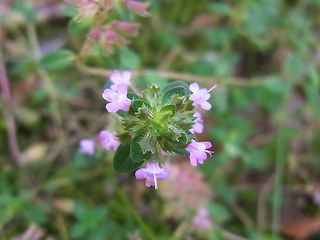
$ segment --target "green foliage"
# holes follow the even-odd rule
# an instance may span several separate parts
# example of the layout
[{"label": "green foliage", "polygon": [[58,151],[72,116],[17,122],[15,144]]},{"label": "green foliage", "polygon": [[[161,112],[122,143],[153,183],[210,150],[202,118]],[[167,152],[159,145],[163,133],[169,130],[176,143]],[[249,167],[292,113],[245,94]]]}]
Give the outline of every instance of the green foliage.
[{"label": "green foliage", "polygon": [[[136,155],[140,153],[136,153],[138,152],[133,153],[133,154],[135,158],[134,162],[133,159],[132,160],[130,152],[131,143],[130,142],[124,143],[123,143],[118,147],[114,156],[113,163],[114,170],[118,172],[125,173],[133,170],[138,168],[139,166],[143,164],[144,161],[137,161],[137,159]],[[138,151],[135,147],[134,150]]]},{"label": "green foliage", "polygon": [[93,208],[89,208],[84,204],[80,202],[76,202],[74,208],[74,214],[77,219],[77,223],[73,225],[70,231],[70,234],[73,239],[94,239],[99,240],[105,239],[111,231],[113,227],[113,223],[111,221],[107,221],[108,208],[105,206],[97,206]]},{"label": "green foliage", "polygon": [[169,103],[173,96],[177,95],[181,97],[183,97],[189,95],[189,88],[187,84],[183,82],[181,82],[177,81],[179,82],[174,82],[170,84],[168,84],[164,89],[163,87],[162,94],[163,94],[162,103],[164,105]]},{"label": "green foliage", "polygon": [[39,67],[46,70],[60,70],[66,68],[75,61],[75,55],[71,51],[65,50],[59,50],[46,54],[48,55],[43,56],[39,63]]},{"label": "green foliage", "polygon": [[[44,231],[46,239],[128,239],[138,232],[142,239],[150,239],[149,230],[156,239],[225,239],[226,231],[250,239],[284,239],[297,237],[282,235],[278,223],[284,219],[277,213],[288,208],[291,213],[283,216],[289,218],[298,213],[306,218],[320,214],[312,192],[304,189],[315,189],[319,176],[319,153],[320,81],[318,45],[320,4],[318,0],[257,0],[233,1],[151,0],[150,17],[143,18],[129,10],[124,1],[114,1],[118,6],[104,15],[107,19],[94,21],[94,16],[79,18],[80,8],[68,4],[60,9],[61,1],[29,1],[17,0],[10,4],[4,1],[1,14],[1,55],[7,71],[12,101],[0,101],[0,217],[1,239],[15,239],[34,222]],[[174,201],[182,207],[195,196],[181,196],[179,191],[170,191],[160,185],[157,191],[147,189],[141,193],[142,181],[135,181],[133,174],[124,176],[113,173],[112,167],[119,172],[133,171],[146,161],[153,160],[150,153],[161,150],[181,154],[178,161],[169,161],[187,168],[189,152],[184,149],[194,136],[190,134],[193,106],[188,97],[189,89],[185,83],[175,81],[185,79],[196,82],[207,88],[217,83],[219,87],[211,92],[212,110],[201,112],[204,122],[204,134],[195,136],[200,140],[212,142],[215,153],[204,164],[192,169],[203,174],[202,185],[214,192],[204,200],[214,224],[206,231],[195,232],[191,228],[183,229],[193,221],[187,213],[180,218],[166,212],[171,203],[161,191],[175,195]],[[121,144],[115,154],[96,146],[94,156],[78,153],[78,140],[89,137],[99,143],[95,135],[105,127],[110,130],[116,121],[106,113],[101,96],[103,85],[108,79],[107,75],[95,68],[107,69],[134,70],[138,73],[131,81],[138,91],[154,84],[139,96],[130,92],[126,96],[134,102],[128,112],[118,111],[118,119],[126,128],[117,130]],[[99,40],[89,45],[87,55],[78,56],[92,26],[108,24],[114,21],[135,22],[141,24],[138,37],[120,35],[131,43],[127,46],[115,47],[111,56]],[[13,114],[20,153],[18,159],[11,152],[12,142],[7,139],[13,133],[6,131],[11,122],[7,120],[8,112]],[[184,179],[180,171],[170,172],[167,183],[176,177],[183,182],[181,189],[191,182],[200,189],[197,178]],[[48,149],[44,153],[31,147],[35,144],[45,144]],[[39,49],[46,54],[39,61],[36,57]],[[258,208],[261,203],[267,215],[266,219]],[[243,223],[237,207],[249,221]],[[90,70],[74,64],[76,60],[87,66]],[[202,199],[200,194],[195,197],[200,206]],[[257,224],[257,217],[267,225]],[[152,115],[156,115],[157,121],[151,121]],[[252,227],[243,226],[251,221]],[[271,191],[263,197],[267,188]],[[55,50],[61,46],[66,50]],[[104,88],[110,87],[110,80]],[[170,154],[162,158],[171,158]]]}]

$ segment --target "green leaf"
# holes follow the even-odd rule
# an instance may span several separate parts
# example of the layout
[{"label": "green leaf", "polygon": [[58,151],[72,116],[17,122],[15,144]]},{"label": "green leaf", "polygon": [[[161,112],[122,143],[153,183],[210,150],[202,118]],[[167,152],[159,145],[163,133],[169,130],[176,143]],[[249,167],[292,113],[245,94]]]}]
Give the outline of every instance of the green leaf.
[{"label": "green leaf", "polygon": [[113,163],[114,170],[118,172],[124,173],[129,172],[137,168],[141,165],[142,165],[144,161],[137,162],[133,162],[131,157],[130,154],[130,150],[131,142],[125,142],[127,143],[123,143],[118,147],[114,156]]},{"label": "green leaf", "polygon": [[134,93],[128,92],[127,95],[127,97],[131,100],[139,99],[139,96],[138,95]]},{"label": "green leaf", "polygon": [[76,7],[71,5],[65,5],[67,6],[63,6],[61,9],[61,11],[64,15],[72,18],[77,16],[78,15],[78,11]]},{"label": "green leaf", "polygon": [[151,84],[155,84],[161,88],[165,87],[168,83],[167,79],[166,79],[162,77],[156,72],[151,71],[146,73],[145,78],[146,82],[151,85]]},{"label": "green leaf", "polygon": [[145,106],[150,108],[151,107],[149,103],[143,100],[139,99],[135,99],[132,103],[133,108],[136,113],[139,109],[140,108],[144,107]]},{"label": "green leaf", "polygon": [[45,211],[37,205],[31,204],[28,207],[22,211],[22,215],[25,217],[28,222],[34,222],[38,224],[43,224],[47,222],[48,218],[48,217]]},{"label": "green leaf", "polygon": [[118,110],[117,113],[118,115],[124,118],[128,117],[127,116],[127,113],[126,112],[122,110]]},{"label": "green leaf", "polygon": [[176,95],[178,95],[181,97],[189,95],[189,88],[187,84],[183,82],[179,81],[178,82],[174,82],[168,85],[163,89],[162,94],[163,94],[162,103],[164,105],[170,102],[171,98]]},{"label": "green leaf", "polygon": [[222,3],[217,2],[216,3],[212,3],[209,5],[209,9],[214,13],[217,13],[223,15],[228,15],[230,14],[232,10],[228,4],[224,3],[220,2]]},{"label": "green leaf", "polygon": [[175,144],[182,145],[183,145],[187,144],[188,140],[186,134],[180,127],[176,126],[172,126],[171,131],[168,131],[167,135],[165,136],[167,139],[169,141]]},{"label": "green leaf", "polygon": [[181,148],[181,145],[175,144],[173,144],[173,152],[186,156],[189,156],[190,154],[185,148]]},{"label": "green leaf", "polygon": [[143,160],[151,154],[151,152],[147,152],[146,154],[143,154],[141,147],[139,143],[141,139],[141,137],[139,136],[137,137],[136,137],[132,140],[130,148],[130,154],[131,158],[134,163],[143,161]]},{"label": "green leaf", "polygon": [[176,106],[172,104],[168,105],[167,105],[161,108],[160,112],[164,115],[168,114],[168,111],[171,116],[173,116],[176,112]]},{"label": "green leaf", "polygon": [[69,22],[68,27],[68,32],[73,33],[77,33],[85,31],[89,29],[91,25],[91,21],[87,19],[84,19],[80,21],[75,21],[77,20],[73,19]]},{"label": "green leaf", "polygon": [[75,60],[75,56],[71,51],[65,50],[59,50],[46,54],[48,55],[43,56],[39,63],[39,66],[44,69],[47,70],[60,70],[65,68],[69,66]]},{"label": "green leaf", "polygon": [[134,52],[132,50],[126,49],[121,49],[120,52],[120,61],[121,67],[122,69],[126,69],[131,70],[139,68],[140,63],[140,59],[138,55]]},{"label": "green leaf", "polygon": [[296,77],[301,77],[306,71],[306,66],[304,61],[298,54],[295,54],[291,55],[286,59],[283,67],[285,72],[290,75]]},{"label": "green leaf", "polygon": [[228,221],[231,217],[230,211],[223,205],[219,203],[215,202],[213,202],[209,204],[209,209],[208,209],[211,216],[213,216],[214,220],[215,220],[220,223],[222,223]]}]

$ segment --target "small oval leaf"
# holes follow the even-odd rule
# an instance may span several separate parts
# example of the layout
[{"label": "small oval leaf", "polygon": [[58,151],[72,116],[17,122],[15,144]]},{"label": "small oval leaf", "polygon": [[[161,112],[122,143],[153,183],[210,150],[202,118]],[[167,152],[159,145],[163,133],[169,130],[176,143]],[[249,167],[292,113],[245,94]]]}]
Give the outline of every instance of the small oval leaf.
[{"label": "small oval leaf", "polygon": [[113,166],[115,171],[123,173],[129,172],[136,169],[137,168],[141,165],[142,165],[144,161],[133,162],[131,157],[130,154],[130,150],[131,142],[127,142],[119,145],[119,146],[117,149],[113,159]]},{"label": "small oval leaf", "polygon": [[56,51],[46,54],[48,55],[43,56],[39,63],[40,68],[42,68],[46,70],[60,70],[65,68],[69,66],[75,59],[75,55],[71,51],[65,50],[58,50],[60,51]]},{"label": "small oval leaf", "polygon": [[141,147],[139,143],[141,139],[141,137],[137,136],[139,137],[136,137],[132,140],[130,148],[130,155],[133,162],[138,162],[142,161],[152,153],[150,152],[145,153],[147,154],[143,154]]},{"label": "small oval leaf", "polygon": [[169,103],[172,97],[176,95],[180,96],[180,97],[189,95],[190,93],[188,85],[186,83],[179,81],[178,82],[174,82],[168,85],[163,89],[162,94],[163,94],[162,103],[164,105]]}]

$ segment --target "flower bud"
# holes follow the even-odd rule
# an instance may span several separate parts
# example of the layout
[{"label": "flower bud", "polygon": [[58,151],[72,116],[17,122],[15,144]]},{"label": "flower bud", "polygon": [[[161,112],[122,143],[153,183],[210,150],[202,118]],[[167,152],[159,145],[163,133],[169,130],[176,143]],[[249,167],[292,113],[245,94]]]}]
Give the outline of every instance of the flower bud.
[{"label": "flower bud", "polygon": [[150,2],[141,2],[130,0],[124,0],[124,1],[129,9],[138,14],[142,16],[147,16],[150,14],[145,10],[150,6]]},{"label": "flower bud", "polygon": [[113,47],[116,46],[127,45],[128,43],[128,41],[121,36],[117,34],[112,26],[109,26],[104,35],[103,42],[104,47],[105,47],[107,52],[112,53],[113,51]]},{"label": "flower bud", "polygon": [[94,40],[94,41],[98,41],[100,38],[103,30],[101,26],[99,26],[91,30],[89,34],[88,33],[88,38]]},{"label": "flower bud", "polygon": [[151,119],[153,118],[153,114],[151,110],[148,108],[140,108],[139,111],[139,117],[142,119]]},{"label": "flower bud", "polygon": [[91,21],[97,13],[98,11],[98,6],[95,2],[91,1],[87,1],[86,3],[78,4],[78,14],[75,18],[76,21],[88,20]]},{"label": "flower bud", "polygon": [[135,36],[137,35],[140,24],[136,23],[131,23],[119,21],[114,21],[113,23],[114,27],[115,27],[124,33],[128,35]]}]

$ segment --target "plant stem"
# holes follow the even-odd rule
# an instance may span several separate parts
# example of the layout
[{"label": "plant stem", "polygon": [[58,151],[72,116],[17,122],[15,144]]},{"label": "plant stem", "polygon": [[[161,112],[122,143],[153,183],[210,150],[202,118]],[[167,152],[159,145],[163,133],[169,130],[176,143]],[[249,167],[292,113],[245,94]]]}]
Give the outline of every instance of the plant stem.
[{"label": "plant stem", "polygon": [[123,191],[114,183],[115,190],[118,195],[123,203],[127,208],[134,218],[139,224],[148,237],[148,239],[155,240],[157,240],[156,239],[151,230],[147,225],[142,219],[132,205]]},{"label": "plant stem", "polygon": [[[219,80],[216,78],[201,76],[191,74],[174,72],[168,71],[158,70],[148,70],[144,71],[131,71],[133,77],[139,77],[144,76],[150,73],[155,72],[160,76],[164,78],[175,80],[181,80],[185,81],[192,82],[204,83],[209,85],[213,85],[213,83],[217,83],[227,85],[234,86],[249,87],[253,87],[262,84],[262,82],[257,80],[258,79],[253,79],[249,81],[245,81],[245,79],[237,78],[232,78],[221,80]],[[92,75],[103,76],[103,77],[110,76],[113,72],[113,70],[92,67],[88,67],[79,61],[78,60],[77,65],[80,70],[88,74]]]},{"label": "plant stem", "polygon": [[280,216],[280,211],[282,196],[282,183],[283,179],[284,163],[284,143],[283,134],[281,130],[279,130],[276,141],[276,158],[274,187],[273,200],[272,221],[272,231],[274,236],[277,236],[279,232]]},{"label": "plant stem", "polygon": [[[67,146],[67,142],[65,136],[65,134],[62,127],[62,117],[59,108],[59,103],[57,93],[47,72],[41,69],[37,68],[37,72],[44,84],[44,87],[52,103],[52,105],[56,108],[52,111],[52,118],[54,122],[57,129],[59,142],[60,140],[61,144],[62,142],[64,147],[62,153],[65,160],[67,162],[69,158],[69,154]],[[40,58],[41,58],[42,55],[36,32],[35,25],[32,23],[28,22],[26,26],[27,28],[27,35],[29,42],[31,46],[31,50],[36,61]]]},{"label": "plant stem", "polygon": [[[16,167],[18,167],[19,166],[20,158],[21,157],[17,139],[17,135],[16,126],[14,118],[14,115],[12,107],[12,99],[10,91],[9,83],[4,62],[2,55],[2,49],[0,49],[0,92],[2,97],[3,105],[3,111],[7,127],[7,134],[9,146],[10,151],[13,158],[12,164]],[[0,27],[0,31],[1,33],[1,29]],[[0,41],[2,40],[1,38]]]}]

